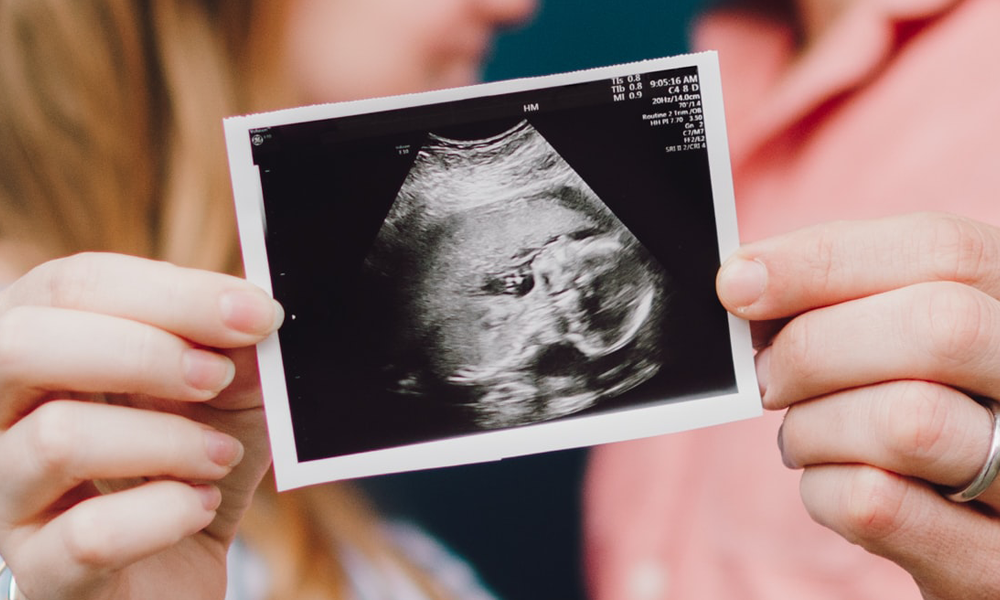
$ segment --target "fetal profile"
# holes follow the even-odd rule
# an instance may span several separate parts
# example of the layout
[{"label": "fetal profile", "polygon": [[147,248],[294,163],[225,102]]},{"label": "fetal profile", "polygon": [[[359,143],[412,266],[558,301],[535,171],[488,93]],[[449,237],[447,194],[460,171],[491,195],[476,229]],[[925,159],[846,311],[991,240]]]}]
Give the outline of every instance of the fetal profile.
[{"label": "fetal profile", "polygon": [[571,415],[638,386],[655,375],[662,365],[661,326],[668,309],[668,278],[663,267],[535,128],[526,121],[489,138],[457,140],[431,134],[422,146],[376,238],[365,266],[393,296],[393,336],[386,340],[385,388],[399,394],[430,397],[462,407],[476,426],[483,428],[511,427]]}]

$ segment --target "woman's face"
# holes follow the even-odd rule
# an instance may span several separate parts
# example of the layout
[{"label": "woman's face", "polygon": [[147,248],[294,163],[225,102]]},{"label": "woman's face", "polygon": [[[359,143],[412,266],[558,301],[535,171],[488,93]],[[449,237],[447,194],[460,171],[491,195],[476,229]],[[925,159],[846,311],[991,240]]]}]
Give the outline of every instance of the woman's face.
[{"label": "woman's face", "polygon": [[303,104],[337,101],[467,85],[477,80],[481,63],[489,49],[494,31],[499,27],[517,24],[529,18],[535,9],[536,0],[289,0],[285,27],[285,73]]}]

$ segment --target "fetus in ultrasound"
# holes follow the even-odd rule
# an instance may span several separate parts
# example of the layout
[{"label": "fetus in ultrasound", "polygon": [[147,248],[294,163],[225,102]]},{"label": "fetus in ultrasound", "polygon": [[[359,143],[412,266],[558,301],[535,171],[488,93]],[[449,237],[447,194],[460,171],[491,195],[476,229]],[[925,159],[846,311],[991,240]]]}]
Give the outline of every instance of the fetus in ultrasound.
[{"label": "fetus in ultrasound", "polygon": [[366,269],[392,292],[395,314],[386,362],[393,392],[445,399],[465,408],[475,426],[488,429],[515,426],[571,415],[634,388],[653,377],[663,365],[662,333],[667,301],[667,277],[661,266],[534,127],[525,121],[498,136],[474,140],[452,140],[432,135],[421,149],[392,206],[366,261]]}]

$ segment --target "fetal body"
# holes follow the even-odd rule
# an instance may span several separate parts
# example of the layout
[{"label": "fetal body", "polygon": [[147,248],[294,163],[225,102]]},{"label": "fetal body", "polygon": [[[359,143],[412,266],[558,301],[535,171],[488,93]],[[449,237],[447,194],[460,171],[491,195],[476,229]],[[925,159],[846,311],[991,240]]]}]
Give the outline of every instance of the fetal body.
[{"label": "fetal body", "polygon": [[655,375],[663,364],[663,322],[667,308],[667,275],[657,261],[545,139],[525,121],[499,135],[475,140],[455,140],[432,136],[419,153],[377,237],[365,266],[393,292],[394,327],[386,372],[394,374],[389,385],[399,393],[440,396],[465,408],[478,428],[496,428],[520,425],[571,415],[638,386]]}]

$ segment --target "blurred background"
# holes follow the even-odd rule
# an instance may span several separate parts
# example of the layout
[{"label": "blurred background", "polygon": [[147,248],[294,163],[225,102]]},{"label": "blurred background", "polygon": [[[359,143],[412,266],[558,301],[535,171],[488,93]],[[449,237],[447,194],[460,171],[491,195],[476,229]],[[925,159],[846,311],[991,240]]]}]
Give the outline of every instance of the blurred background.
[{"label": "blurred background", "polygon": [[[570,450],[491,463],[371,478],[361,482],[386,513],[418,523],[475,566],[485,583],[504,600],[573,600],[585,598],[581,565],[580,492],[587,450]],[[541,8],[531,25],[501,35],[483,77],[490,81],[555,73],[653,58],[687,52],[687,36],[698,0],[541,0]]]},{"label": "blurred background", "polygon": [[709,3],[704,0],[540,0],[540,9],[535,18],[528,26],[506,33],[498,39],[493,56],[485,71],[485,79],[492,80],[541,75],[659,57],[686,52],[688,32],[697,7]]}]

